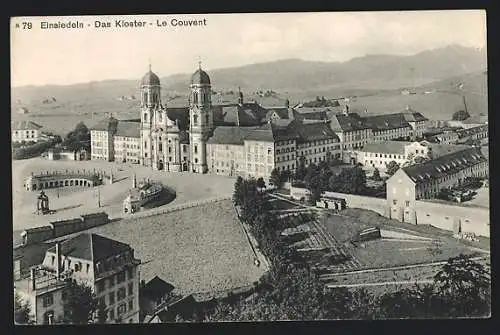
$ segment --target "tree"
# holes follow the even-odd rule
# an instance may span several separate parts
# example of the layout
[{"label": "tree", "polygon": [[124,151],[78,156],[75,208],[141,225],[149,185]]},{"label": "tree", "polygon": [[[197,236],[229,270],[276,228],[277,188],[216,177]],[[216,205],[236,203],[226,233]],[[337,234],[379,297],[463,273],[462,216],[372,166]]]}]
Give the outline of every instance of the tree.
[{"label": "tree", "polygon": [[453,113],[452,118],[452,120],[462,121],[467,119],[471,116],[470,115],[467,111],[463,110],[460,110]]},{"label": "tree", "polygon": [[458,256],[450,259],[435,276],[434,280],[437,291],[443,298],[444,302],[448,305],[449,311],[452,315],[473,316],[483,316],[490,313],[491,288],[491,282],[490,275],[483,265],[470,259],[470,256],[461,254]]},{"label": "tree", "polygon": [[298,180],[303,180],[307,172],[306,165],[305,167],[306,161],[306,160],[304,156],[300,156],[295,175],[295,179]]},{"label": "tree", "polygon": [[257,187],[261,190],[265,188],[266,186],[264,179],[261,177],[260,176],[257,180]]},{"label": "tree", "polygon": [[387,165],[386,163],[386,173],[390,176],[394,175],[395,174],[398,169],[399,171],[400,165],[394,161],[390,161]]},{"label": "tree", "polygon": [[69,132],[63,142],[63,143],[69,150],[74,151],[79,150],[83,148],[88,150],[90,147],[90,132],[86,125],[82,121],[75,126],[75,129]]},{"label": "tree", "polygon": [[373,172],[372,179],[375,181],[379,181],[383,179],[381,178],[379,170],[376,167],[375,170]]},{"label": "tree", "polygon": [[65,296],[63,300],[63,307],[65,312],[64,319],[64,323],[81,324],[87,324],[92,318],[93,313],[97,310],[97,302],[90,287],[79,283],[72,279],[71,279],[66,282],[65,291]]},{"label": "tree", "polygon": [[277,168],[274,168],[271,172],[269,183],[277,188],[281,188],[283,184],[279,171],[278,172]]},{"label": "tree", "polygon": [[233,202],[235,206],[239,206],[242,204],[243,200],[243,193],[244,181],[242,177],[240,176],[238,176],[234,186],[233,201]]},{"label": "tree", "polygon": [[366,174],[364,170],[359,166],[352,167],[354,168],[343,169],[341,173],[336,176],[332,176],[329,180],[329,188],[331,191],[343,193],[354,194],[363,194],[366,189]]},{"label": "tree", "polygon": [[27,301],[23,302],[20,296],[16,292],[14,296],[14,320],[15,324],[27,324],[31,322],[31,318],[30,315],[31,309],[29,304]]}]

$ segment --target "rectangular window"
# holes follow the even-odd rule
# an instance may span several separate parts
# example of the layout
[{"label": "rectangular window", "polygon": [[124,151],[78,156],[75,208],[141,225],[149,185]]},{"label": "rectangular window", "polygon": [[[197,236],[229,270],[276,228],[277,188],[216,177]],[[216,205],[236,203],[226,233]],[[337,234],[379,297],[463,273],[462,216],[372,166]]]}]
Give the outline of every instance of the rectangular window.
[{"label": "rectangular window", "polygon": [[127,277],[129,280],[133,278],[134,278],[134,269],[132,268],[128,268],[127,271]]},{"label": "rectangular window", "polygon": [[128,307],[129,311],[132,311],[133,309],[133,300],[130,300],[128,303]]},{"label": "rectangular window", "polygon": [[115,283],[114,276],[112,276],[108,278],[108,287],[111,288],[115,285]]},{"label": "rectangular window", "polygon": [[121,272],[117,274],[117,284],[124,282],[126,280],[125,277],[125,271],[121,271]]},{"label": "rectangular window", "polygon": [[105,280],[102,280],[98,282],[97,281],[96,288],[97,293],[99,293],[105,290]]},{"label": "rectangular window", "polygon": [[406,200],[408,201],[405,201],[406,208],[407,207],[411,206],[410,205],[410,201]]},{"label": "rectangular window", "polygon": [[115,292],[113,291],[114,292],[110,292],[109,295],[109,304],[112,305],[115,303]]},{"label": "rectangular window", "polygon": [[118,289],[117,294],[117,299],[118,301],[123,300],[126,296],[126,291],[125,287],[120,287],[122,288]]},{"label": "rectangular window", "polygon": [[133,295],[133,283],[129,283],[131,284],[128,284],[128,295]]},{"label": "rectangular window", "polygon": [[53,300],[53,295],[54,294],[50,293],[43,296],[43,307],[48,307],[52,305],[53,305],[54,301]]},{"label": "rectangular window", "polygon": [[397,204],[397,200],[394,199],[393,201],[393,205],[396,205]]},{"label": "rectangular window", "polygon": [[115,312],[114,308],[111,308],[109,311],[109,318],[110,320],[114,320],[115,318]]},{"label": "rectangular window", "polygon": [[126,311],[126,307],[128,306],[124,303],[118,306],[117,313],[119,316],[125,313]]}]

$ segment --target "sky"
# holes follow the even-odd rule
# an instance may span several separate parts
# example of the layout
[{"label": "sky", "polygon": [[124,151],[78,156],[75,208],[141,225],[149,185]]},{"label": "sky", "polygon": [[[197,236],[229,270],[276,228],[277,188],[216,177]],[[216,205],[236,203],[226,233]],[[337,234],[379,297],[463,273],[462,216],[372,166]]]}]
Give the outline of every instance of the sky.
[{"label": "sky", "polygon": [[[62,85],[112,79],[139,79],[147,70],[150,62],[153,71],[161,77],[181,73],[194,72],[200,61],[205,70],[240,66],[255,63],[291,58],[316,61],[344,61],[369,54],[387,54],[408,55],[453,44],[460,44],[467,47],[486,48],[486,13],[481,10],[448,10],[444,11],[298,13],[175,15],[48,17],[11,18],[11,81],[13,86],[57,84]],[[83,29],[41,29],[41,21],[52,22],[81,21],[84,25]],[[142,28],[115,28],[114,19],[146,21],[146,26]],[[176,27],[171,25],[171,19],[184,20],[206,20],[206,26]],[[112,23],[112,28],[95,28],[95,21],[107,21]],[[157,20],[168,22],[167,27],[157,27]],[[31,23],[31,30],[24,23]]]}]

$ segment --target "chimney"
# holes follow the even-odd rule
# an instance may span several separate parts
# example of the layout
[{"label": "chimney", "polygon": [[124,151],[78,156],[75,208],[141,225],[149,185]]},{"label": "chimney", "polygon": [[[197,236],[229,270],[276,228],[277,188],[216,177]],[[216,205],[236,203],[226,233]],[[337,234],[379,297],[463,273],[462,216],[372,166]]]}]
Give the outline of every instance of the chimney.
[{"label": "chimney", "polygon": [[55,246],[56,260],[56,265],[55,263],[56,271],[56,278],[59,279],[60,277],[60,268],[61,270],[60,261],[60,245],[58,241]]},{"label": "chimney", "polygon": [[287,109],[288,108],[290,107],[290,103],[289,99],[286,99],[285,105]]},{"label": "chimney", "polygon": [[294,111],[292,108],[287,107],[288,109],[288,117],[291,121],[292,120],[295,118]]},{"label": "chimney", "polygon": [[36,289],[35,271],[35,269],[33,266],[30,270],[30,289],[33,291],[37,290]]}]

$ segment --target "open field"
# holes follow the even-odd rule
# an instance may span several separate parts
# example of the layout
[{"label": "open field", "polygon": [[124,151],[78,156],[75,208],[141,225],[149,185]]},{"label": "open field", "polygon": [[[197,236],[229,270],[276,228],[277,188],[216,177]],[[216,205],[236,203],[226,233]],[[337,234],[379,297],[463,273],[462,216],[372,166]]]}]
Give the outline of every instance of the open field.
[{"label": "open field", "polygon": [[178,292],[183,293],[218,291],[252,284],[259,279],[266,269],[263,265],[256,267],[253,262],[255,257],[240,226],[231,201],[222,201],[216,203],[205,205],[168,214],[140,219],[126,219],[103,226],[94,228],[89,231],[130,244],[135,250],[136,255],[144,263],[141,267],[141,279],[148,281],[156,275],[175,286]]},{"label": "open field", "polygon": [[[85,213],[105,211],[113,218],[122,217],[122,202],[127,195],[131,184],[131,176],[135,173],[138,181],[147,178],[159,181],[172,188],[176,191],[176,198],[171,202],[161,207],[167,208],[190,202],[232,194],[234,181],[233,179],[221,176],[184,173],[170,173],[163,171],[154,171],[149,168],[136,165],[113,163],[98,161],[51,161],[40,158],[35,158],[26,160],[12,161],[13,179],[13,230],[16,231],[27,228],[45,225],[54,220],[73,218]],[[105,172],[113,171],[116,182],[110,185],[100,186],[101,207],[97,207],[97,188],[87,188],[79,191],[66,188],[61,189],[57,198],[57,189],[46,189],[50,202],[50,208],[55,209],[57,213],[43,216],[34,214],[38,192],[29,192],[23,189],[23,179],[33,171],[57,170],[61,171],[67,169],[71,170],[84,169],[90,170],[95,169],[101,169]]]}]

